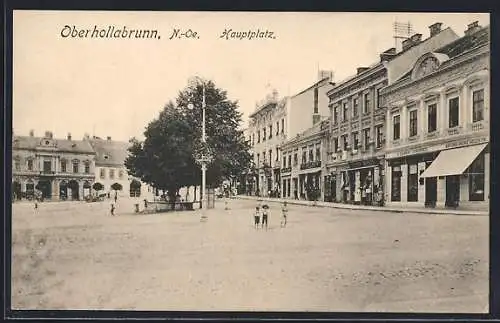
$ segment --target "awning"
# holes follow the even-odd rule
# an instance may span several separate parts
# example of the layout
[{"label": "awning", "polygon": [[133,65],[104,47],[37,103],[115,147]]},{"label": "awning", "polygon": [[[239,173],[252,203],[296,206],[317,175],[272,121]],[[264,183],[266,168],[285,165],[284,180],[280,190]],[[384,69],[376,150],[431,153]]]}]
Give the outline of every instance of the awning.
[{"label": "awning", "polygon": [[465,171],[485,148],[488,144],[483,144],[479,145],[469,146],[441,151],[437,157],[426,170],[422,173],[421,178],[456,175],[463,174]]}]

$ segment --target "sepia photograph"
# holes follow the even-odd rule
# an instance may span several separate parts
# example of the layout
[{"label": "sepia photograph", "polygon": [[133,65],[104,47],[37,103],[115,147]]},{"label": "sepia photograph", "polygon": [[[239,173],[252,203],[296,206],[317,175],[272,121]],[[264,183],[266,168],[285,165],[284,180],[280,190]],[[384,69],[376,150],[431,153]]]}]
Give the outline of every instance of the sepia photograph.
[{"label": "sepia photograph", "polygon": [[237,311],[244,312],[489,313],[490,280],[490,13],[389,12],[263,12],[14,10],[12,14],[12,110],[11,225],[11,310]]}]

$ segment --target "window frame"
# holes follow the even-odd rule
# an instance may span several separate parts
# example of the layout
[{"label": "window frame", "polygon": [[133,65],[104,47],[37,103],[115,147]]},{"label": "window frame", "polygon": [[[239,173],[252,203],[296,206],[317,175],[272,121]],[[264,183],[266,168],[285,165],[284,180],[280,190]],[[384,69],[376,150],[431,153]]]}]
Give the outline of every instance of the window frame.
[{"label": "window frame", "polygon": [[[460,99],[459,95],[454,95],[449,97],[447,101],[448,113],[448,128],[451,129],[458,127],[460,124]],[[451,101],[457,102],[456,109],[457,114],[456,119],[456,124],[452,125],[452,106]]]},{"label": "window frame", "polygon": [[[401,138],[401,115],[399,114],[397,114],[392,116],[392,123],[393,141],[400,140]],[[396,126],[397,124],[397,139],[396,136]],[[396,123],[396,118],[398,122]]]},{"label": "window frame", "polygon": [[[480,122],[484,120],[485,100],[484,94],[486,89],[482,88],[478,88],[476,89],[471,89],[472,95],[472,121],[473,123]],[[476,120],[476,113],[477,115],[476,107],[476,103],[481,103],[480,110],[479,109],[480,112],[481,118]],[[475,94],[479,92],[483,95],[481,95],[481,100],[476,101]]]},{"label": "window frame", "polygon": [[[411,110],[408,110],[408,117],[409,115],[408,124],[408,134],[409,138],[412,138],[418,136],[418,110],[412,106]],[[411,117],[414,116],[414,118]]]},{"label": "window frame", "polygon": [[[427,133],[432,133],[436,131],[437,131],[438,120],[437,119],[437,111],[438,107],[437,106],[437,102],[430,102],[426,104],[427,108]],[[431,131],[431,118],[430,118],[432,114],[431,113],[431,109],[432,107],[434,111],[433,115],[434,123],[434,127]]]}]

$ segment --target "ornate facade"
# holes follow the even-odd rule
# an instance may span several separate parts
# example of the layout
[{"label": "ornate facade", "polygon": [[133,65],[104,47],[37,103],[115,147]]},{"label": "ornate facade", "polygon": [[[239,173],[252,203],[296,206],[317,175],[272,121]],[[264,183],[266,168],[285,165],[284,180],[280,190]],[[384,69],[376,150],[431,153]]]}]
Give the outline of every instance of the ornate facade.
[{"label": "ornate facade", "polygon": [[407,74],[381,91],[381,103],[387,108],[386,117],[388,126],[386,134],[388,141],[386,149],[386,200],[388,204],[399,205],[423,205],[433,207],[487,207],[489,203],[489,120],[490,110],[489,59],[490,53],[489,28],[482,28],[473,22],[465,32],[465,36],[440,48],[423,54],[415,63]]},{"label": "ornate facade", "polygon": [[91,187],[94,181],[95,157],[95,152],[87,139],[79,140],[72,139],[70,134],[66,139],[55,139],[52,133],[47,131],[43,137],[35,137],[32,131],[29,136],[13,136],[12,155],[13,160],[12,167],[12,187],[13,199],[34,198],[35,192],[39,192],[44,199],[59,200],[80,200],[91,193]]}]

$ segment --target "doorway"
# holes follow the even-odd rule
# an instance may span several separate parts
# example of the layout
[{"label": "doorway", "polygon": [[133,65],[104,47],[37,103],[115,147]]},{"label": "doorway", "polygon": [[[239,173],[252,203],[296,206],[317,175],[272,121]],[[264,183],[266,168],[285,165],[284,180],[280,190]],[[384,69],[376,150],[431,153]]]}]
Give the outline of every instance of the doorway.
[{"label": "doorway", "polygon": [[38,183],[36,188],[42,193],[42,199],[50,199],[52,194],[51,187],[52,189],[52,184],[51,180],[40,180]]},{"label": "doorway", "polygon": [[428,207],[434,207],[436,206],[437,196],[437,177],[432,177],[428,178],[425,178],[425,206]]},{"label": "doorway", "polygon": [[460,198],[460,176],[458,175],[455,175],[451,176],[446,176],[446,195],[445,206],[448,207],[458,207],[459,202]]}]

